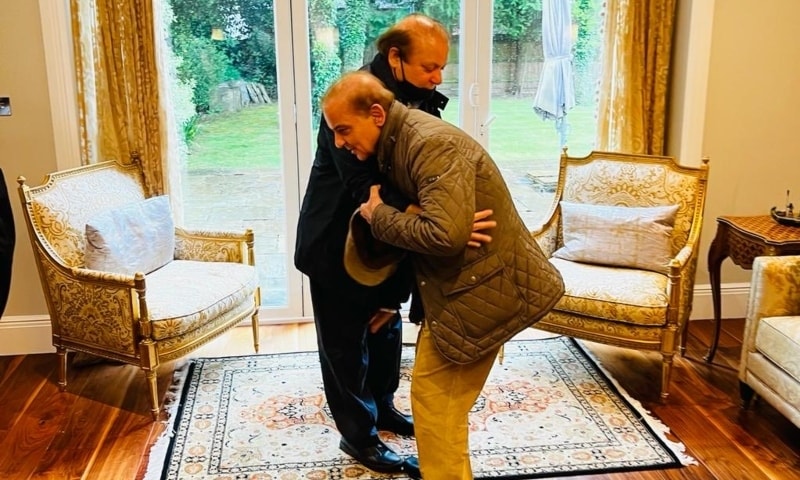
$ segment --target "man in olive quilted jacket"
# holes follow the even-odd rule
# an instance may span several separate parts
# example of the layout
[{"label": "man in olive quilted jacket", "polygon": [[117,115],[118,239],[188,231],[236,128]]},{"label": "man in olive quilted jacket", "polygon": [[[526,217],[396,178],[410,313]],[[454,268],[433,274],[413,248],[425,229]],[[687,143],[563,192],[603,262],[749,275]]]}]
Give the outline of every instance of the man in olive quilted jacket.
[{"label": "man in olive quilted jacket", "polygon": [[[472,478],[468,442],[468,415],[487,378],[501,344],[534,323],[553,307],[565,290],[560,274],[547,260],[517,212],[508,189],[496,164],[478,142],[450,123],[404,106],[376,77],[362,72],[347,73],[328,90],[321,103],[326,124],[333,130],[335,147],[348,150],[362,162],[374,162],[386,181],[422,209],[418,214],[401,211],[381,201],[379,185],[372,186],[369,199],[359,207],[375,238],[411,252],[417,284],[426,317],[418,339],[412,382],[411,395],[421,474],[427,480],[460,480]],[[491,231],[492,241],[477,248],[467,248],[476,211],[491,207],[498,226]]]},{"label": "man in olive quilted jacket", "polygon": [[[294,261],[298,270],[308,275],[326,398],[341,438],[340,448],[368,468],[383,472],[404,471],[410,475],[414,475],[416,459],[412,457],[404,459],[379,439],[378,430],[387,430],[407,437],[414,434],[412,418],[394,407],[394,394],[399,384],[402,323],[398,308],[409,296],[412,275],[409,262],[380,284],[365,286],[353,281],[345,272],[342,260],[349,219],[360,203],[368,197],[372,179],[379,177],[372,166],[359,162],[349,152],[335,148],[331,131],[322,121],[318,133],[317,148],[298,222]],[[403,18],[381,35],[376,43],[378,52],[372,61],[361,69],[381,79],[395,93],[398,100],[429,115],[439,117],[448,99],[435,88],[442,82],[442,71],[447,63],[449,47],[448,31],[438,22],[422,14],[412,14]],[[400,209],[412,211],[414,206],[402,195],[392,195],[388,184],[383,194],[386,201]],[[493,221],[483,221],[491,211],[476,214],[476,229],[491,228]],[[409,318],[412,322],[422,317],[418,302],[412,299]],[[475,243],[488,241],[490,237],[475,231]]]}]

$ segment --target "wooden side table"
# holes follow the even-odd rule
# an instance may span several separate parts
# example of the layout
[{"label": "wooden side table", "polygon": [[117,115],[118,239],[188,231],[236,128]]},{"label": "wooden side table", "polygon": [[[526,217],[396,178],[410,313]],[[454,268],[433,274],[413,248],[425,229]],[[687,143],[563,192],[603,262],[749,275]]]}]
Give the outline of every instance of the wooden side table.
[{"label": "wooden side table", "polygon": [[800,254],[800,228],[778,224],[770,215],[738,217],[730,216],[721,216],[717,218],[717,232],[708,252],[708,268],[712,293],[714,321],[714,338],[704,359],[708,363],[712,362],[718,345],[721,327],[720,269],[722,261],[729,256],[733,263],[745,269],[751,269],[754,258],[758,256],[774,256]]}]

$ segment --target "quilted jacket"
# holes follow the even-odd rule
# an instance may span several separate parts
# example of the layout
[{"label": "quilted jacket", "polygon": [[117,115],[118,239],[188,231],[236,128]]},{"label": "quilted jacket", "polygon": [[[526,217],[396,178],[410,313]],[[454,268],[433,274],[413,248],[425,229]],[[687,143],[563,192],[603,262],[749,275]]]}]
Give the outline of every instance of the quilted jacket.
[{"label": "quilted jacket", "polygon": [[[391,183],[424,210],[421,215],[407,214],[385,204],[379,205],[373,213],[371,224],[374,237],[411,251],[428,327],[440,353],[454,363],[468,363],[492,352],[517,333],[533,324],[552,308],[564,292],[562,277],[546,258],[519,216],[509,191],[495,163],[477,142],[458,128],[444,121],[394,102],[389,109],[378,143],[377,157],[378,167]],[[499,224],[490,232],[494,240],[478,248],[467,248],[475,211],[489,208],[494,211],[492,218]]]}]

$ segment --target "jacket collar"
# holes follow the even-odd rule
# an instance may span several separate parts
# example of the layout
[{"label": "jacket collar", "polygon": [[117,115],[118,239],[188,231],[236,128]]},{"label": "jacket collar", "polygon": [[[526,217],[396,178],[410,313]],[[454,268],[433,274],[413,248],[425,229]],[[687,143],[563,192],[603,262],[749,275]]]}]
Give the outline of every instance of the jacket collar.
[{"label": "jacket collar", "polygon": [[386,120],[381,130],[378,141],[378,148],[376,154],[379,170],[384,173],[388,171],[393,155],[398,135],[410,109],[395,99],[386,113]]},{"label": "jacket collar", "polygon": [[403,84],[395,79],[387,59],[379,52],[366,67],[367,70],[381,80],[387,88],[395,94],[395,98],[404,105],[412,107],[441,118],[441,112],[447,105],[449,98],[436,89],[431,91],[417,88],[413,89],[418,93],[410,94],[402,86],[411,84]]}]

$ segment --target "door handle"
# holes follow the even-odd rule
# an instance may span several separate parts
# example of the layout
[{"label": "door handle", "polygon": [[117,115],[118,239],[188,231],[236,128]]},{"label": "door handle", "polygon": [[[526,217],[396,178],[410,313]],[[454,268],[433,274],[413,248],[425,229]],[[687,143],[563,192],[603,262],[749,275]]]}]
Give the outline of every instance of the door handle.
[{"label": "door handle", "polygon": [[488,127],[495,121],[496,117],[495,115],[491,115],[484,123],[480,125],[479,130],[479,135],[481,136],[485,136],[488,132]]},{"label": "door handle", "polygon": [[471,83],[468,92],[468,98],[470,107],[474,108],[478,106],[479,104],[478,83]]}]

